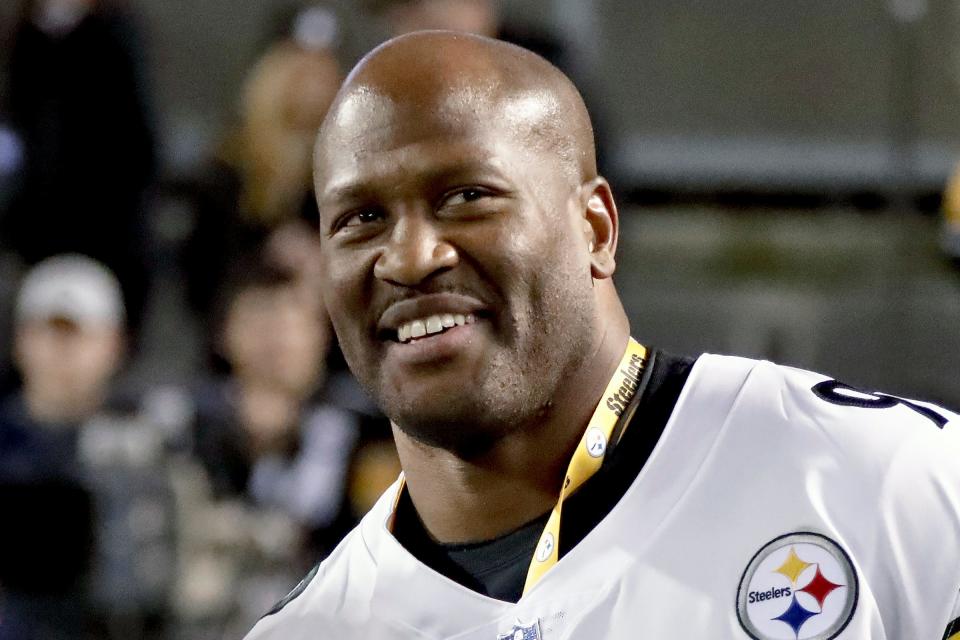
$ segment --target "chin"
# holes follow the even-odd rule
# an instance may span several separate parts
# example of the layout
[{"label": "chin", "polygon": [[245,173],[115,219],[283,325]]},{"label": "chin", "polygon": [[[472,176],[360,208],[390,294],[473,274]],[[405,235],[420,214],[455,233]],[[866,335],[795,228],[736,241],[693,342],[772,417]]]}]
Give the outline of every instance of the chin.
[{"label": "chin", "polygon": [[[439,411],[406,410],[388,411],[387,414],[398,428],[411,438],[427,446],[443,449],[456,453],[460,458],[469,458],[481,455],[486,452],[513,429],[514,422],[492,415],[489,410],[472,407],[452,407],[448,405],[443,407],[437,407]],[[512,425],[508,429],[503,425]]]}]

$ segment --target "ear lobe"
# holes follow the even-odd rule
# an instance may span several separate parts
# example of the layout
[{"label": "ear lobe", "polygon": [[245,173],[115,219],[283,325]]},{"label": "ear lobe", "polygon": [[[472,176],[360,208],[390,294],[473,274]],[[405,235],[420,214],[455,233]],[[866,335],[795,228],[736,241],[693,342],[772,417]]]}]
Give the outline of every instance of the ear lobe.
[{"label": "ear lobe", "polygon": [[615,255],[618,237],[618,213],[609,184],[605,179],[599,177],[582,185],[584,230],[590,255],[592,277],[596,279],[610,278],[615,270]]}]

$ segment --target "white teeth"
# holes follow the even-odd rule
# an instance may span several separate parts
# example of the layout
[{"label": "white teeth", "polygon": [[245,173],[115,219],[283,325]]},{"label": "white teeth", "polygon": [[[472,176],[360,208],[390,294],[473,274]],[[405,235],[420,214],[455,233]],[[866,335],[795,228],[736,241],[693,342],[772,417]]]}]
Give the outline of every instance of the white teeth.
[{"label": "white teeth", "polygon": [[411,338],[418,338],[423,336],[426,334],[426,330],[425,323],[421,320],[416,320],[411,323]]},{"label": "white teeth", "polygon": [[428,334],[433,334],[438,333],[443,330],[443,326],[442,321],[440,316],[434,315],[427,318],[426,323],[426,330]]},{"label": "white teeth", "polygon": [[438,314],[404,323],[397,330],[397,341],[404,343],[416,338],[420,338],[426,335],[438,334],[449,328],[475,323],[476,319],[475,314]]}]

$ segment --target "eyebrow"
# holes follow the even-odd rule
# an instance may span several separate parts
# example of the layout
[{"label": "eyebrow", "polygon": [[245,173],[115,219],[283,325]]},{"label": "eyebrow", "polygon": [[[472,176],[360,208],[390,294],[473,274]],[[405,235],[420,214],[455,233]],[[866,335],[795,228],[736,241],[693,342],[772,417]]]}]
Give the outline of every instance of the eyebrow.
[{"label": "eyebrow", "polygon": [[[476,161],[457,162],[418,173],[417,179],[430,183],[446,182],[469,176],[486,176],[492,179],[503,179],[503,173],[496,165],[487,160],[474,160]],[[378,190],[373,181],[361,179],[356,181],[347,180],[342,184],[333,186],[325,190],[321,195],[322,201],[326,203],[333,203],[365,199],[373,196]]]},{"label": "eyebrow", "polygon": [[361,199],[370,194],[372,190],[368,185],[362,182],[349,183],[329,189],[319,194],[322,202],[336,202]]}]

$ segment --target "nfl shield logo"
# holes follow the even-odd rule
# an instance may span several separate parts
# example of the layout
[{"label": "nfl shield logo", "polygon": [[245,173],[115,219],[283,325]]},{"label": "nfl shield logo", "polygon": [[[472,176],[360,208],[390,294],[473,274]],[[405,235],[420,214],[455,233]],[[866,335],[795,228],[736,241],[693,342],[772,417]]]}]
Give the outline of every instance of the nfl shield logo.
[{"label": "nfl shield logo", "polygon": [[497,640],[541,640],[539,620],[527,625],[523,624],[519,619],[509,633],[498,636]]}]

